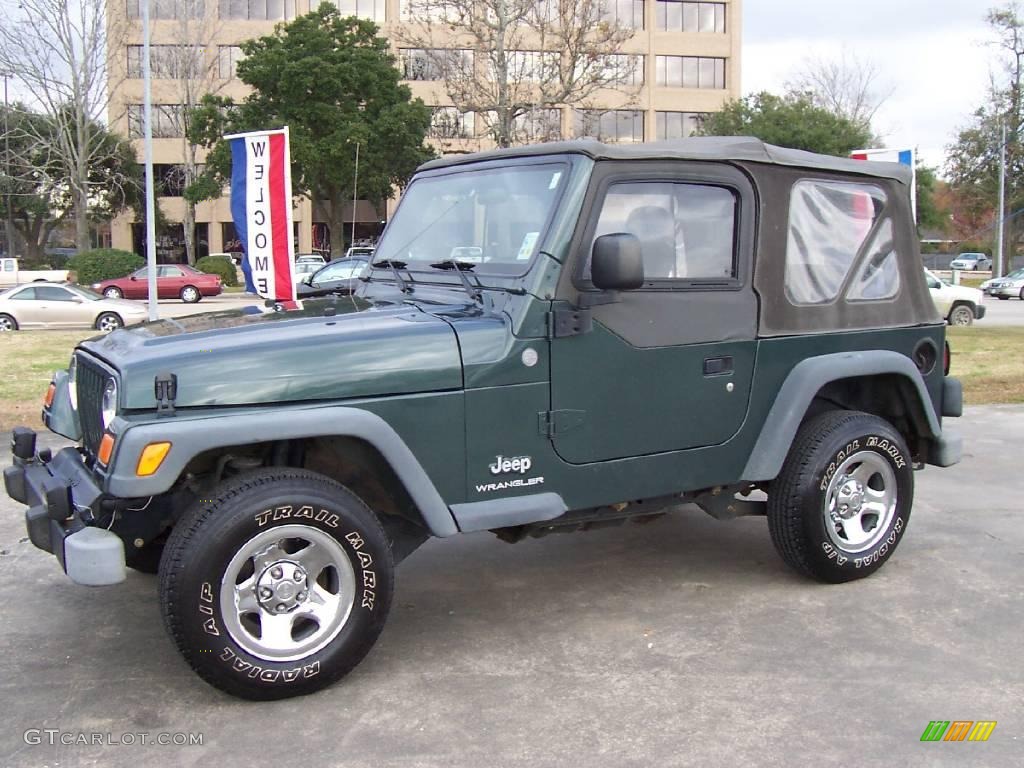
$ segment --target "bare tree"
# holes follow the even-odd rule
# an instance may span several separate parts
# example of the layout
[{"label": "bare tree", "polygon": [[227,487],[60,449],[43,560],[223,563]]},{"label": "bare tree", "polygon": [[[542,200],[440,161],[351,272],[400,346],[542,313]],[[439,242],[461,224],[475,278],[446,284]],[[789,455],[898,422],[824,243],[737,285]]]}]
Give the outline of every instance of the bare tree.
[{"label": "bare tree", "polygon": [[807,93],[815,104],[870,131],[872,122],[878,110],[896,89],[881,82],[878,67],[873,63],[843,49],[838,58],[810,57],[804,60],[800,68],[786,84],[788,91]]},{"label": "bare tree", "polygon": [[105,0],[3,0],[5,22],[0,28],[0,67],[23,82],[34,103],[29,103],[48,117],[49,135],[37,137],[48,146],[50,154],[63,168],[73,206],[77,248],[83,251],[90,247],[89,203],[98,184],[90,170],[110,160],[111,142],[101,140],[108,102],[108,46],[114,46],[122,30],[107,22]]},{"label": "bare tree", "polygon": [[[617,91],[621,106],[627,106],[642,84],[640,57],[624,52],[624,45],[634,33],[633,21],[615,17],[616,4],[607,0],[408,0],[403,6],[405,27],[395,35],[403,50],[403,61],[408,79],[439,80],[455,115],[478,114],[488,135],[501,147],[559,136],[561,106],[585,105],[607,89]],[[453,115],[442,111],[442,122],[452,122]]]}]

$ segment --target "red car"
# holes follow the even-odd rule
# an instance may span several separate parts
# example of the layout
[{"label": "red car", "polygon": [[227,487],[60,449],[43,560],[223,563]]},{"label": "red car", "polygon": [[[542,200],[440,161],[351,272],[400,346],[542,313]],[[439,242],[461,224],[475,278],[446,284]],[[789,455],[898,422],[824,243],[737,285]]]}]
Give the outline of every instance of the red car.
[{"label": "red car", "polygon": [[[216,296],[222,293],[223,288],[220,276],[201,272],[188,265],[157,265],[157,290],[159,299],[178,298],[187,303],[194,303],[207,296]],[[125,277],[103,281],[92,285],[92,289],[108,298],[148,299],[148,271],[145,267]]]}]

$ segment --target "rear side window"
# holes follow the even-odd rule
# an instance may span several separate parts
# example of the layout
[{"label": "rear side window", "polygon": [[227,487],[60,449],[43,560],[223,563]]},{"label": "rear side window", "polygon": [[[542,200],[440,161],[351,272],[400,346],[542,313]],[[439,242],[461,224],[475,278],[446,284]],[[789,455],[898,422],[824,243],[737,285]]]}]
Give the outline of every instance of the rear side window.
[{"label": "rear side window", "polygon": [[[734,278],[736,274],[735,257],[735,222],[737,203],[735,194],[725,187],[693,183],[649,182],[630,182],[611,184],[604,200],[594,237],[615,233],[631,233],[640,240],[643,256],[645,278],[649,280],[717,280]],[[584,277],[589,278],[589,257]]]},{"label": "rear side window", "polygon": [[862,263],[847,293],[847,298],[852,301],[863,300],[881,300],[895,297],[899,290],[900,284],[897,256],[894,246],[892,221],[886,218],[879,227],[867,251],[867,257]]},{"label": "rear side window", "polygon": [[[790,202],[785,277],[785,288],[788,297],[793,304],[822,304],[835,300],[854,265],[856,258],[886,203],[885,193],[874,185],[816,180],[803,180],[793,185]],[[883,278],[873,278],[874,273],[860,277],[875,279],[875,285],[861,288],[861,292],[887,292],[893,287]],[[896,259],[894,254],[887,274],[896,274]],[[888,241],[892,240],[890,225]]]}]

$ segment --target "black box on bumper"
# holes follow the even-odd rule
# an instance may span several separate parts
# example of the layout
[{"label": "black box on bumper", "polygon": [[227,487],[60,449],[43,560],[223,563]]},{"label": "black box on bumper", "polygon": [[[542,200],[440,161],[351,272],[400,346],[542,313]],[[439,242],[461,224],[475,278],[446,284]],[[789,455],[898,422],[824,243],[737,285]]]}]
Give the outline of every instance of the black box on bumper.
[{"label": "black box on bumper", "polygon": [[18,427],[12,434],[13,464],[3,471],[5,490],[12,499],[29,506],[25,514],[26,526],[30,540],[37,547],[55,555],[68,576],[77,583],[94,586],[118,583],[125,578],[124,548],[120,538],[110,531],[90,526],[93,513],[98,510],[102,492],[83,463],[77,449],[67,447],[51,457],[48,450],[35,453],[36,434],[32,429]]}]

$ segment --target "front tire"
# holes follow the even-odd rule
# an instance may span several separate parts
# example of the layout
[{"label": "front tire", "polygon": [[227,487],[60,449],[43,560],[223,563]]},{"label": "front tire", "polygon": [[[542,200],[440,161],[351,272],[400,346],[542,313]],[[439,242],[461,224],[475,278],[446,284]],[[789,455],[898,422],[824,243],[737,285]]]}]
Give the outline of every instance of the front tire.
[{"label": "front tire", "polygon": [[309,471],[277,468],[251,472],[223,484],[178,521],[167,543],[160,567],[160,599],[165,625],[186,660],[205,681],[230,694],[251,700],[272,700],[311,693],[332,684],[356,666],[369,651],[383,627],[391,602],[394,566],[388,541],[376,517],[359,498],[333,480]]},{"label": "front tire", "polygon": [[14,317],[7,314],[0,314],[0,332],[10,332],[17,331],[19,328],[18,324]]},{"label": "front tire", "polygon": [[124,322],[120,316],[112,312],[105,312],[98,316],[94,326],[96,330],[103,332],[110,332],[118,329],[124,326]]},{"label": "front tire", "polygon": [[948,319],[949,324],[955,326],[968,326],[973,323],[975,316],[974,312],[970,306],[966,304],[957,304],[950,312]]},{"label": "front tire", "polygon": [[182,288],[180,292],[180,298],[185,303],[197,303],[201,298],[201,293],[196,287],[188,285]]},{"label": "front tire", "polygon": [[809,421],[800,428],[778,477],[768,493],[768,522],[773,543],[785,562],[796,571],[824,582],[839,583],[866,577],[882,566],[895,550],[908,525],[913,499],[913,473],[910,453],[903,438],[887,421],[869,414],[853,411],[829,411]]}]

